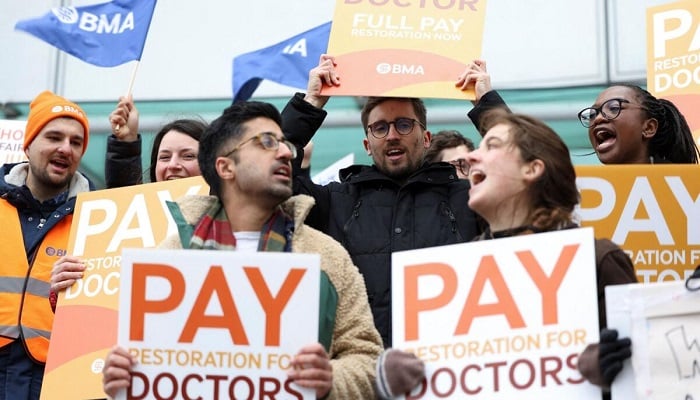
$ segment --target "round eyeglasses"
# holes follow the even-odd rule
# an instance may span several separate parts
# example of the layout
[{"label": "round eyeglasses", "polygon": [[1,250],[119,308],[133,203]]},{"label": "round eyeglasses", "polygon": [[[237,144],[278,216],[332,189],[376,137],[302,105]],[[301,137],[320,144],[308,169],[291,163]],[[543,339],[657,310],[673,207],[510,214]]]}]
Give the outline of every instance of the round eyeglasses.
[{"label": "round eyeglasses", "polygon": [[[603,102],[599,108],[591,107],[585,108],[578,113],[579,120],[584,127],[588,128],[599,113],[607,120],[610,121],[616,119],[620,114],[623,109],[622,107],[622,103],[631,104],[629,100],[618,98],[613,98]],[[637,107],[641,108],[643,107],[639,106]]]},{"label": "round eyeglasses", "polygon": [[469,171],[470,167],[469,163],[463,158],[447,161],[450,164],[454,166],[456,170],[462,173],[462,175],[467,176],[469,175]]},{"label": "round eyeglasses", "polygon": [[398,118],[393,121],[387,121],[381,120],[368,125],[367,129],[376,139],[382,139],[388,135],[392,123],[397,132],[401,135],[407,135],[411,133],[416,123],[425,130],[425,126],[420,121],[410,118]]},{"label": "round eyeglasses", "polygon": [[252,141],[257,141],[261,144],[264,149],[271,150],[278,150],[280,143],[282,143],[289,148],[293,158],[297,158],[297,149],[295,145],[289,141],[285,139],[278,139],[275,133],[269,132],[262,132],[248,139],[241,142],[237,145],[230,151],[223,156],[228,158],[228,157],[244,145]]}]

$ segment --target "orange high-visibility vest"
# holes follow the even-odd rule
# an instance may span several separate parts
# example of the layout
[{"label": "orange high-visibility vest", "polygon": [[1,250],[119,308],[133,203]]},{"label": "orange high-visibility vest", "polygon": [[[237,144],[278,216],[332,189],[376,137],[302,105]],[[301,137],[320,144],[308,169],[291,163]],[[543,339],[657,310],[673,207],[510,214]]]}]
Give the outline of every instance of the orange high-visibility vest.
[{"label": "orange high-visibility vest", "polygon": [[30,267],[27,259],[18,212],[16,208],[3,199],[0,199],[0,217],[6,233],[0,240],[0,254],[3,258],[0,279],[0,348],[16,340],[22,340],[30,356],[38,362],[45,363],[54,316],[49,300],[51,271],[55,262],[66,253],[72,215],[65,216],[61,221],[48,231],[39,246],[34,261]]}]

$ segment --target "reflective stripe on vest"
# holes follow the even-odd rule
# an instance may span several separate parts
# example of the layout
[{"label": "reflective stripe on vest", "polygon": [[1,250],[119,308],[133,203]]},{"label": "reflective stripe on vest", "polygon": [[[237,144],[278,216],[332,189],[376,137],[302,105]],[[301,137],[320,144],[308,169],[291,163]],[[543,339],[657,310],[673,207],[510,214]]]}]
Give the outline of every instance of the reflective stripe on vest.
[{"label": "reflective stripe on vest", "polygon": [[38,296],[43,296],[43,294],[50,290],[50,284],[30,277],[29,279],[8,277],[0,277],[0,293],[10,293],[21,294],[24,290],[24,286],[26,281],[26,292]]},{"label": "reflective stripe on vest", "polygon": [[31,269],[27,261],[19,218],[16,208],[3,199],[0,199],[0,218],[3,222],[5,235],[0,243],[0,253],[3,257],[3,276],[0,280],[0,302],[3,306],[0,315],[0,327],[7,335],[0,331],[0,348],[21,336],[31,357],[38,362],[45,362],[54,315],[49,302],[50,278],[53,265],[66,251],[72,215],[66,216],[45,234],[44,238],[38,247]]},{"label": "reflective stripe on vest", "polygon": [[19,337],[19,327],[15,325],[1,325],[0,328],[0,335],[9,338],[15,339]]}]

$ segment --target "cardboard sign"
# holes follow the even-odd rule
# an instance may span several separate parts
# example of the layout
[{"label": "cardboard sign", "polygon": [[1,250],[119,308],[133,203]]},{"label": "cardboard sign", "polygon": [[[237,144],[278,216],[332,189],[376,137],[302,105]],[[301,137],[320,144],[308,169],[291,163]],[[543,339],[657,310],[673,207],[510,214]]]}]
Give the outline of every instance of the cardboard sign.
[{"label": "cardboard sign", "polygon": [[576,369],[578,355],[587,344],[598,340],[598,312],[593,231],[589,228],[567,230],[394,253],[392,259],[393,347],[413,352],[426,363],[426,380],[406,398],[412,399],[464,398],[474,396],[492,399],[588,399],[600,397],[599,389],[584,381]]},{"label": "cardboard sign", "polygon": [[22,148],[23,146],[24,136],[26,121],[8,120],[0,120],[0,165],[11,163],[23,162],[27,160],[26,156]]},{"label": "cardboard sign", "polygon": [[647,8],[647,86],[652,94],[658,97],[667,99],[673,102],[684,115],[694,135],[696,142],[700,144],[700,115],[696,112],[700,104],[700,3],[695,0],[685,0]]},{"label": "cardboard sign", "polygon": [[125,249],[122,254],[119,324],[119,345],[128,349],[139,361],[132,373],[132,385],[118,395],[117,399],[172,398],[294,398],[315,399],[315,390],[302,388],[287,379],[286,372],[294,355],[304,346],[318,341],[318,328],[320,285],[320,255],[302,254],[189,250],[159,250]]},{"label": "cardboard sign", "polygon": [[337,0],[328,45],[328,54],[336,57],[338,71],[342,84],[338,87],[323,87],[324,94],[339,95],[452,98],[457,99],[474,99],[474,91],[462,91],[454,86],[458,77],[472,60],[480,58],[486,5],[486,0],[427,0],[413,1],[391,0]]},{"label": "cardboard sign", "polygon": [[581,225],[594,227],[596,237],[610,239],[624,249],[634,264],[639,282],[645,283],[669,280],[685,280],[700,262],[700,179],[700,165],[683,165],[661,164],[653,165],[576,166],[577,184],[581,193],[581,202],[577,212],[581,219]]},{"label": "cardboard sign", "polygon": [[[87,268],[83,278],[68,289],[60,293],[56,310],[41,396],[41,400],[84,399],[104,398],[101,374],[105,356],[117,340],[117,321],[121,251],[125,247],[150,248],[157,246],[168,235],[176,233],[176,227],[165,205],[165,200],[174,200],[187,194],[208,194],[209,188],[201,177],[189,178],[78,194],[68,245],[69,252],[85,261]],[[81,385],[65,385],[79,377]]]},{"label": "cardboard sign", "polygon": [[613,398],[623,400],[691,399],[700,397],[700,379],[697,375],[697,368],[700,355],[697,344],[700,333],[700,292],[691,292],[686,289],[684,282],[665,282],[650,284],[635,284],[606,287],[606,301],[609,326],[618,330],[620,337],[630,337],[632,342],[632,357],[623,364],[623,369],[613,382],[612,389]]}]

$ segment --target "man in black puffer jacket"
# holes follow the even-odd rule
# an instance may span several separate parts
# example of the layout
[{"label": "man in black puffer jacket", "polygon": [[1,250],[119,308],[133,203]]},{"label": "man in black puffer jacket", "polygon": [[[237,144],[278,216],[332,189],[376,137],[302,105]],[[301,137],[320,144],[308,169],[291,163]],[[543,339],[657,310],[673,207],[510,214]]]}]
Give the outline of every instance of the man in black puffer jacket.
[{"label": "man in black puffer jacket", "polygon": [[[477,218],[467,205],[469,186],[466,180],[459,180],[453,166],[447,163],[424,164],[423,159],[430,142],[430,132],[426,127],[426,110],[422,100],[413,98],[371,97],[362,110],[361,119],[365,131],[364,146],[375,165],[354,165],[340,171],[341,182],[333,182],[324,186],[314,184],[308,177],[299,173],[301,153],[294,162],[294,192],[312,195],[317,203],[306,220],[308,224],[333,237],[344,246],[364,277],[376,326],[382,336],[385,348],[391,346],[391,256],[392,252],[458,243],[469,241],[479,233]],[[307,94],[296,93],[282,112],[286,137],[301,150],[311,139],[325,118],[326,112],[322,109],[329,97],[320,95],[323,84],[337,84],[332,57],[323,55],[319,66],[311,70]]]}]

